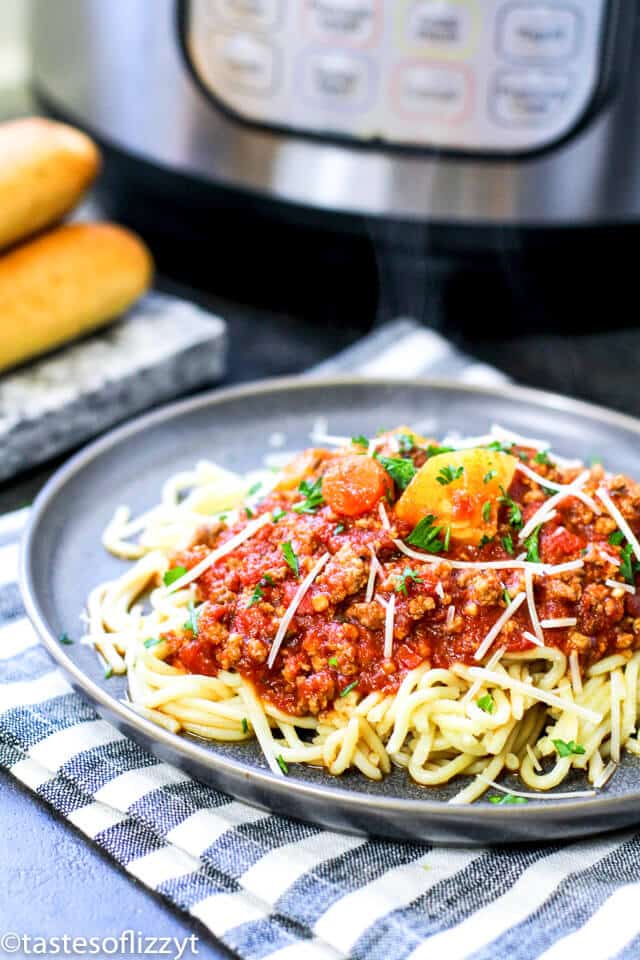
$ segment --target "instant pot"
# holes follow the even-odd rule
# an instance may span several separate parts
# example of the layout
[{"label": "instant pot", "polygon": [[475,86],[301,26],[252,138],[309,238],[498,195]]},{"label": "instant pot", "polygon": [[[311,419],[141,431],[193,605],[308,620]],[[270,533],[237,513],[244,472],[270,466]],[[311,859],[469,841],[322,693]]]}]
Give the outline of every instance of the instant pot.
[{"label": "instant pot", "polygon": [[154,238],[157,253],[178,271],[198,269],[225,293],[316,311],[320,302],[335,312],[431,314],[432,322],[469,323],[469,307],[490,306],[492,323],[597,324],[620,298],[620,322],[625,322],[624,295],[634,273],[636,230],[640,215],[640,6],[633,0],[155,0],[32,0],[33,85],[44,107],[92,132],[108,152],[103,197],[114,213]]}]

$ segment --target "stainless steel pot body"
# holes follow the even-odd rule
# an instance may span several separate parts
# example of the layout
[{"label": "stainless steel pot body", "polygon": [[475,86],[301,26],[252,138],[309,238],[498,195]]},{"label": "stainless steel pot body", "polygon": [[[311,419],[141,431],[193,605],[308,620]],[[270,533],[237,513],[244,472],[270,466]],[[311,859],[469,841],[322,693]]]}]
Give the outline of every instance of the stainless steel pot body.
[{"label": "stainless steel pot body", "polygon": [[53,106],[117,148],[179,174],[316,211],[450,224],[526,226],[596,225],[635,221],[640,214],[640,18],[632,0],[180,0],[31,0],[34,86]]}]

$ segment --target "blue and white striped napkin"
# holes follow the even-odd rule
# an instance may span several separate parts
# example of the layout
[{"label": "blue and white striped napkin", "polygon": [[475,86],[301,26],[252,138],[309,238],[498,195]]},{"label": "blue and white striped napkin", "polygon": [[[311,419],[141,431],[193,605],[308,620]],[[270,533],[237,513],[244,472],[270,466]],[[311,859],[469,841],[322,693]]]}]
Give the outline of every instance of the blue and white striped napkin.
[{"label": "blue and white striped napkin", "polygon": [[[563,960],[574,955],[584,960],[633,960],[640,955],[640,878],[640,834],[629,832],[592,840],[547,846],[451,848],[343,836],[247,807],[156,759],[98,717],[53,664],[26,619],[16,582],[18,540],[29,511],[23,510],[0,518],[0,763],[108,853],[133,876],[197,919],[244,960],[453,960],[458,959]],[[404,326],[403,333],[416,350],[415,330]],[[402,339],[397,327],[392,347]]]}]

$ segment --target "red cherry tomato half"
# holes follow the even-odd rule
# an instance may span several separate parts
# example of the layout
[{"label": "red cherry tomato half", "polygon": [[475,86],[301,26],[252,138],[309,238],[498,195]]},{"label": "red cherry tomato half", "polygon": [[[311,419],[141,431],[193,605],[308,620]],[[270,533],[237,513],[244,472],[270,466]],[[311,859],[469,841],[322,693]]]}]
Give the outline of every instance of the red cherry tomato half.
[{"label": "red cherry tomato half", "polygon": [[357,517],[371,510],[392,488],[392,481],[381,465],[371,457],[363,455],[348,455],[336,459],[329,463],[323,476],[322,485],[322,492],[325,500],[335,513],[348,517]]}]

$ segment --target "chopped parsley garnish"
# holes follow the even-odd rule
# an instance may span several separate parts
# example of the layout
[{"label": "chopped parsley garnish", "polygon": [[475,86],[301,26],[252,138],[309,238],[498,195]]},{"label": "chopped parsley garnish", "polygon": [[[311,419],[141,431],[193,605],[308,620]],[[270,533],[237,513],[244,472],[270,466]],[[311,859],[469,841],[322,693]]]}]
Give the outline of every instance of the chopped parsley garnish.
[{"label": "chopped parsley garnish", "polygon": [[491,469],[484,475],[483,479],[483,483],[486,484],[490,482],[494,478],[497,476],[497,472],[495,469]]},{"label": "chopped parsley garnish", "polygon": [[480,549],[486,545],[493,542],[495,538],[487,536],[488,535],[483,535],[478,545],[478,549]]},{"label": "chopped parsley garnish", "polygon": [[485,522],[489,522],[491,515],[491,501],[485,501],[482,506],[482,517]]},{"label": "chopped parsley garnish", "polygon": [[291,540],[281,544],[281,549],[286,562],[297,578],[300,575],[299,562],[298,558],[293,549],[291,542]]},{"label": "chopped parsley garnish", "polygon": [[515,551],[512,538],[511,536],[507,534],[501,538],[501,540],[503,547],[508,554],[513,555]]},{"label": "chopped parsley garnish", "polygon": [[278,764],[283,774],[288,775],[288,767],[284,759],[280,753],[276,758]]},{"label": "chopped parsley garnish", "polygon": [[242,730],[244,734],[247,734],[249,730],[248,722],[246,718],[242,718],[241,724],[242,726]]},{"label": "chopped parsley garnish", "polygon": [[416,439],[412,434],[403,433],[398,436],[399,449],[401,453],[409,453],[417,446]]},{"label": "chopped parsley garnish", "polygon": [[518,796],[511,794],[506,794],[502,795],[498,794],[499,795],[493,795],[488,798],[490,803],[501,805],[510,804],[523,804],[528,802],[527,798]]},{"label": "chopped parsley garnish", "polygon": [[349,692],[357,686],[358,682],[357,680],[351,683],[341,691],[339,696],[342,698],[347,696]]},{"label": "chopped parsley garnish", "polygon": [[337,657],[333,656],[329,658],[327,662],[329,666],[336,667],[337,669],[338,665],[338,662]]},{"label": "chopped parsley garnish", "polygon": [[249,507],[245,507],[246,518],[248,519],[252,519],[255,515],[254,511],[250,508]]},{"label": "chopped parsley garnish", "polygon": [[526,547],[527,553],[526,557],[527,561],[537,563],[541,562],[539,547],[539,535],[542,524],[539,524],[533,531],[524,541],[524,546]]},{"label": "chopped parsley garnish", "polygon": [[411,460],[399,458],[393,458],[376,455],[377,460],[390,476],[399,489],[404,490],[413,479],[417,471]]},{"label": "chopped parsley garnish", "polygon": [[449,549],[451,536],[451,524],[447,525],[444,541],[443,548],[446,553]]},{"label": "chopped parsley garnish", "polygon": [[278,523],[287,513],[287,511],[280,507],[276,507],[272,512],[271,518],[273,523]]},{"label": "chopped parsley garnish", "polygon": [[396,582],[395,591],[403,593],[405,596],[408,595],[407,580],[410,580],[414,583],[423,583],[422,579],[411,567],[405,567],[401,575],[397,575],[395,578]]},{"label": "chopped parsley garnish", "polygon": [[112,677],[114,673],[113,668],[110,664],[105,670],[104,674],[104,678],[107,679],[113,678]]},{"label": "chopped parsley garnish", "polygon": [[507,495],[503,486],[500,486],[501,494],[499,499],[499,503],[508,507],[508,520],[511,525],[518,529],[522,527],[523,525],[522,511],[518,504],[511,498]]},{"label": "chopped parsley garnish", "polygon": [[621,545],[624,540],[624,534],[620,530],[616,530],[610,534],[608,538],[608,543],[612,545]]},{"label": "chopped parsley garnish", "polygon": [[358,435],[351,438],[352,445],[356,446],[360,446],[368,448],[369,444],[369,439],[363,435]]},{"label": "chopped parsley garnish", "polygon": [[499,441],[495,440],[483,446],[484,449],[491,450],[499,452],[510,453],[512,448],[515,444],[506,445]]},{"label": "chopped parsley garnish", "polygon": [[416,526],[411,533],[406,539],[406,543],[417,547],[431,553],[436,553],[442,550],[444,545],[439,536],[442,530],[442,526],[435,526],[434,522],[436,519],[434,515],[428,513]]},{"label": "chopped parsley garnish", "polygon": [[186,622],[184,624],[184,629],[190,630],[196,637],[198,634],[198,622],[203,606],[201,604],[197,609],[193,601],[189,601],[188,610],[189,615]]},{"label": "chopped parsley garnish", "polygon": [[547,451],[538,451],[533,458],[535,463],[543,465],[550,465],[551,463],[549,456]]},{"label": "chopped parsley garnish", "polygon": [[68,633],[64,632],[59,637],[59,643],[63,645],[71,645],[75,642],[69,637]]},{"label": "chopped parsley garnish", "polygon": [[427,453],[428,459],[439,454],[447,453],[456,451],[454,447],[447,446],[429,445],[427,448]]},{"label": "chopped parsley garnish", "polygon": [[187,573],[187,569],[183,566],[177,566],[166,571],[163,576],[163,584],[168,587]]},{"label": "chopped parsley garnish", "polygon": [[461,465],[457,467],[451,465],[447,465],[440,469],[436,478],[437,482],[442,485],[447,485],[461,477],[464,472],[464,467]]},{"label": "chopped parsley garnish", "polygon": [[152,648],[162,643],[163,639],[159,637],[150,638],[146,639],[143,643],[144,647],[148,649]]},{"label": "chopped parsley garnish", "polygon": [[252,485],[248,490],[246,495],[251,496],[255,495],[262,487],[262,481],[258,481]]},{"label": "chopped parsley garnish", "polygon": [[275,582],[273,578],[269,573],[265,573],[260,581],[260,585],[264,587],[265,586],[274,586]]},{"label": "chopped parsley garnish", "polygon": [[573,740],[566,742],[560,739],[554,739],[552,742],[557,752],[558,756],[562,758],[574,755],[584,755],[586,751],[584,746],[578,744]]},{"label": "chopped parsley garnish", "polygon": [[512,601],[511,595],[510,594],[507,588],[504,588],[503,593],[503,598],[506,605],[509,606]]},{"label": "chopped parsley garnish", "polygon": [[322,478],[320,477],[311,484],[307,480],[303,480],[298,487],[299,492],[303,494],[305,499],[292,507],[293,511],[300,514],[312,514],[316,512],[319,507],[323,506],[325,502],[322,493]]},{"label": "chopped parsley garnish", "polygon": [[477,700],[477,706],[486,713],[493,714],[495,706],[495,702],[491,694],[487,693],[487,694]]},{"label": "chopped parsley garnish", "polygon": [[334,528],[333,535],[337,535],[345,531],[345,525],[341,523]]},{"label": "chopped parsley garnish", "polygon": [[627,584],[635,585],[635,575],[640,569],[640,564],[634,559],[633,552],[633,548],[631,544],[627,543],[621,548],[621,556],[620,573]]},{"label": "chopped parsley garnish", "polygon": [[264,593],[259,582],[255,587],[253,591],[252,595],[247,605],[247,609],[251,607],[259,602],[263,599]]}]

